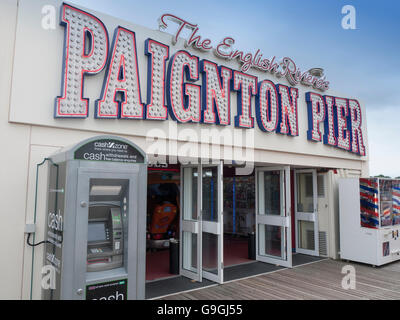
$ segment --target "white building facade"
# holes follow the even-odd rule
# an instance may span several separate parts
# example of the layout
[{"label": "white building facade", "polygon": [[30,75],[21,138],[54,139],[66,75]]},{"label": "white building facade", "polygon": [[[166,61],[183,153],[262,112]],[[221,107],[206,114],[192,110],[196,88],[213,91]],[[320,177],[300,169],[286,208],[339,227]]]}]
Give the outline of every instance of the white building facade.
[{"label": "white building facade", "polygon": [[[153,164],[179,165],[182,184],[186,184],[185,168],[219,167],[219,178],[225,168],[234,168],[236,176],[255,176],[256,193],[252,227],[257,235],[257,260],[290,266],[292,252],[338,258],[339,246],[337,178],[349,176],[368,176],[368,142],[365,107],[356,97],[340,95],[333,92],[327,79],[317,73],[300,71],[292,59],[267,59],[258,51],[251,49],[241,51],[234,46],[241,42],[228,37],[216,44],[202,35],[193,24],[171,14],[164,14],[159,25],[176,30],[172,33],[149,29],[107,15],[53,0],[3,0],[0,5],[0,128],[2,148],[0,190],[2,206],[1,243],[0,299],[40,299],[40,269],[43,262],[43,253],[39,246],[34,250],[26,244],[25,224],[36,222],[36,242],[44,239],[46,213],[37,201],[43,182],[37,180],[37,165],[60,149],[98,135],[123,136],[144,150]],[[274,174],[278,179],[278,188],[281,192],[278,219],[268,218],[268,181],[274,181]],[[270,230],[266,226],[278,227],[282,236],[280,253],[275,256],[260,244],[266,243]],[[42,9],[55,10],[56,28],[45,28]],[[219,245],[223,246],[223,219],[218,222]],[[223,200],[223,185],[219,185],[219,199]],[[217,273],[214,281],[221,282],[221,274]],[[217,212],[223,216],[222,201]],[[185,274],[190,277],[202,270]]]}]

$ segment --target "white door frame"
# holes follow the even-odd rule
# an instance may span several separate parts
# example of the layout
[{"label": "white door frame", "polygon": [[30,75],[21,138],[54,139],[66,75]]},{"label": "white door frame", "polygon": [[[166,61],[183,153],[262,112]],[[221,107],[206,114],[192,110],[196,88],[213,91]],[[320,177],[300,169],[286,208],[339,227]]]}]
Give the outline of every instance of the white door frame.
[{"label": "white door frame", "polygon": [[[290,166],[280,166],[278,167],[259,167],[255,169],[256,197],[256,260],[263,262],[282,266],[292,268],[291,225],[291,219],[290,180]],[[264,194],[264,188],[259,187],[264,182],[259,181],[261,173],[268,172],[271,171],[280,171],[281,197],[281,216],[269,215],[263,214]],[[282,227],[285,232],[283,232],[283,239],[281,236],[281,250],[283,254],[282,260],[276,257],[260,255],[259,252],[259,225],[269,225]]]},{"label": "white door frame", "polygon": [[[201,246],[202,240],[201,205],[200,207],[201,199],[201,185],[200,181],[201,175],[201,165],[185,165],[181,166],[180,203],[180,258],[180,275],[184,276],[193,280],[200,282],[202,281],[202,255]],[[191,189],[193,184],[188,185],[185,179],[185,169],[190,168],[197,170],[197,220],[184,219],[186,206],[184,199],[185,194],[184,189],[189,188],[188,194],[192,194]],[[185,243],[184,232],[197,235],[197,268],[194,270],[190,270],[183,268],[184,260],[189,252],[185,253],[183,252]],[[193,177],[191,172],[190,179]],[[194,249],[191,246],[189,250]]]},{"label": "white door frame", "polygon": [[[298,253],[316,256],[319,256],[319,239],[318,216],[318,206],[317,173],[316,169],[296,169],[294,171],[295,205],[295,228],[296,248],[296,252]],[[298,192],[297,179],[297,173],[312,173],[313,187],[313,212],[299,212],[297,207],[298,201],[297,196]],[[314,223],[314,250],[299,248],[299,226],[298,228],[299,221],[308,221]]]},{"label": "white door frame", "polygon": [[[218,222],[205,221],[204,222],[202,218],[202,232],[206,232],[217,235],[218,239],[218,257],[217,266],[218,272],[216,274],[206,271],[202,268],[202,277],[209,280],[222,284],[223,282],[223,162],[221,161],[218,163],[220,164],[202,165],[202,175],[203,173],[203,168],[217,167],[218,171],[217,176],[217,187],[218,193],[217,208]],[[203,207],[201,211],[203,215]],[[202,185],[201,187],[201,192],[202,194]],[[201,200],[203,195],[201,194]],[[202,178],[201,181],[202,184]],[[202,206],[202,200],[201,203]]]}]

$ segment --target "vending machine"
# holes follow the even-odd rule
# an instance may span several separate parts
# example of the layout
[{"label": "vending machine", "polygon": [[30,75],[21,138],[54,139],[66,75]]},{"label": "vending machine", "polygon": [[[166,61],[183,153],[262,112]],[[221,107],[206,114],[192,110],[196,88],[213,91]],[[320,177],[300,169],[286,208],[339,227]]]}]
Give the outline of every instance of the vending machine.
[{"label": "vending machine", "polygon": [[400,260],[400,180],[393,179],[371,178],[344,178],[339,180],[340,242],[340,255],[342,259],[360,262],[378,266],[398,260]]}]

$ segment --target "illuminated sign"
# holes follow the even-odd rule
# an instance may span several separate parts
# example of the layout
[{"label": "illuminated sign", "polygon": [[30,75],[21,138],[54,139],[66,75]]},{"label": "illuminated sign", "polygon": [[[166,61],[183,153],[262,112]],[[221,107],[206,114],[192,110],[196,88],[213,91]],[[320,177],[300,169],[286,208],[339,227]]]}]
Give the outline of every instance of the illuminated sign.
[{"label": "illuminated sign", "polygon": [[[217,57],[232,60],[238,60],[241,64],[240,70],[235,70],[198,57],[185,50],[179,50],[171,54],[169,46],[150,38],[146,40],[143,54],[137,51],[135,32],[120,26],[115,29],[111,47],[108,30],[100,19],[89,13],[63,3],[61,15],[61,24],[65,29],[62,85],[61,94],[55,101],[54,118],[88,118],[89,99],[84,97],[84,86],[85,76],[95,75],[105,69],[105,76],[100,97],[95,102],[94,117],[98,119],[128,119],[165,121],[169,118],[180,123],[188,122],[226,126],[250,129],[257,125],[261,131],[268,133],[273,132],[284,135],[299,136],[298,108],[299,92],[297,88],[275,83],[266,79],[261,79],[246,72],[252,69],[262,70],[280,77],[285,77],[292,86],[300,84],[310,86],[321,91],[328,89],[329,84],[326,80],[300,71],[292,59],[284,57],[279,64],[275,57],[271,59],[263,59],[259,49],[254,56],[233,49],[234,39],[227,37],[214,47],[209,39],[202,39],[198,34],[198,26],[170,14],[163,15],[160,20],[160,25],[166,28],[168,18],[178,25],[178,30],[172,37],[172,45],[176,44],[183,29],[188,28],[192,31],[186,42],[186,48],[192,47],[204,51],[213,51]],[[309,92],[304,96],[308,107],[308,140],[319,142],[364,156],[365,150],[362,126],[361,106],[357,100],[335,97]],[[147,97],[142,97],[139,73],[147,69]],[[231,92],[237,93],[236,116],[231,120]],[[147,55],[147,66],[138,65],[138,54]],[[324,129],[324,136],[320,131],[322,125]]]}]

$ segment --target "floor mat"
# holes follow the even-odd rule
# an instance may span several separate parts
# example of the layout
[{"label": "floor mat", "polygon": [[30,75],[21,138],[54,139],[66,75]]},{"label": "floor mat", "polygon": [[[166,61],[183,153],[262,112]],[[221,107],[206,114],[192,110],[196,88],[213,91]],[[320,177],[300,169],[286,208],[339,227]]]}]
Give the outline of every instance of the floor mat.
[{"label": "floor mat", "polygon": [[293,254],[292,259],[292,265],[295,266],[303,265],[304,264],[322,260],[327,258],[323,257],[311,256],[310,255],[300,254],[296,253],[298,254]]},{"label": "floor mat", "polygon": [[[228,267],[224,267],[224,281],[230,281],[248,277],[270,272],[282,269],[285,267],[278,266],[271,264],[260,262],[253,262],[250,263]],[[325,259],[326,258],[312,256],[301,254],[293,254],[292,259],[292,264],[294,267],[297,266]]]},{"label": "floor mat", "polygon": [[216,283],[204,279],[201,283],[193,281],[187,278],[182,276],[151,282],[146,283],[146,299],[150,299],[175,293],[204,287],[209,286]]},{"label": "floor mat", "polygon": [[285,268],[271,264],[260,262],[252,262],[246,264],[238,265],[224,268],[224,282],[243,278],[257,275],[278,270]]}]

